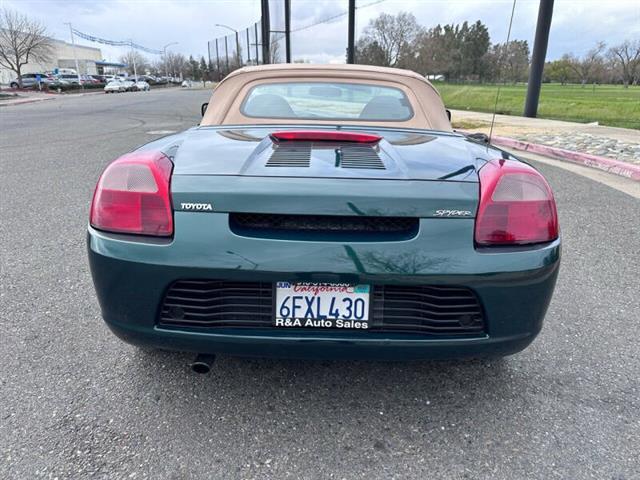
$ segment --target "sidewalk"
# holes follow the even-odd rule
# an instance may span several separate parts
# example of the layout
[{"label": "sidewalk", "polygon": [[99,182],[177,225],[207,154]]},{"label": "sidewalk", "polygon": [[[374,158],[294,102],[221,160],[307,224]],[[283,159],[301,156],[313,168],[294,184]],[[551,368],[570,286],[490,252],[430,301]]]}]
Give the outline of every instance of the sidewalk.
[{"label": "sidewalk", "polygon": [[[636,130],[552,120],[502,115],[496,115],[493,136],[506,137],[522,141],[616,160],[640,166],[640,131]],[[454,128],[474,132],[489,133],[492,114],[457,110],[452,110],[452,121]]]},{"label": "sidewalk", "polygon": [[36,102],[55,99],[59,94],[37,92],[39,91],[20,91],[16,92],[9,89],[3,89],[0,92],[0,107]]}]

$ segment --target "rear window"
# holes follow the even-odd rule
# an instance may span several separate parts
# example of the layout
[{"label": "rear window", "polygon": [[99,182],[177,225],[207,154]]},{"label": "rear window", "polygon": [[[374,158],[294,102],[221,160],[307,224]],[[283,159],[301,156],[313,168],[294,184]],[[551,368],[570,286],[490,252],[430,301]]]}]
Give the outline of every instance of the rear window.
[{"label": "rear window", "polygon": [[243,102],[241,111],[246,117],[296,119],[385,121],[407,121],[413,116],[413,110],[404,92],[397,88],[377,85],[335,82],[288,82],[257,85],[250,90]]}]

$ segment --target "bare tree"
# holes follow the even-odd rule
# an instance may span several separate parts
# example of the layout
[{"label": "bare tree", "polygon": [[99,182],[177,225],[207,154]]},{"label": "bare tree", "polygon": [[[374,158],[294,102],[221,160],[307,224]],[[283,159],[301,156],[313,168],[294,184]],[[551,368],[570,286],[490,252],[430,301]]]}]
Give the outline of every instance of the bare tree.
[{"label": "bare tree", "polygon": [[[134,50],[130,50],[125,54],[121,55],[120,62],[126,64],[127,68],[126,68],[129,75],[133,75],[136,73],[139,75],[146,73],[150,66],[148,61],[146,57],[139,52]],[[135,72],[134,69],[134,63],[135,65]]]},{"label": "bare tree", "polygon": [[280,44],[278,40],[275,36],[272,36],[270,43],[269,54],[269,63],[273,64],[280,63],[281,59],[280,50]]},{"label": "bare tree", "polygon": [[413,13],[401,12],[395,16],[383,13],[369,23],[364,32],[363,37],[359,40],[357,50],[359,63],[372,63],[392,67],[401,66],[415,55],[411,46],[417,36],[422,30]]},{"label": "bare tree", "polygon": [[21,68],[31,61],[40,62],[48,61],[52,52],[52,40],[46,36],[46,28],[38,22],[31,20],[26,16],[2,7],[0,11],[0,65],[11,70],[16,73],[19,85],[22,86]]},{"label": "bare tree", "polygon": [[625,88],[628,88],[628,85],[639,79],[635,76],[640,74],[640,39],[634,41],[626,40],[621,44],[610,48],[609,55],[613,62],[614,66],[618,69]]},{"label": "bare tree", "polygon": [[567,57],[569,67],[573,70],[580,80],[583,87],[588,83],[593,80],[598,71],[602,69],[603,64],[602,53],[605,49],[606,45],[604,42],[598,42],[595,47],[590,50],[583,58],[578,58],[571,56]]},{"label": "bare tree", "polygon": [[187,73],[187,60],[185,56],[180,53],[168,52],[164,60],[163,64],[163,70],[167,72],[168,76],[174,77],[180,77]]}]

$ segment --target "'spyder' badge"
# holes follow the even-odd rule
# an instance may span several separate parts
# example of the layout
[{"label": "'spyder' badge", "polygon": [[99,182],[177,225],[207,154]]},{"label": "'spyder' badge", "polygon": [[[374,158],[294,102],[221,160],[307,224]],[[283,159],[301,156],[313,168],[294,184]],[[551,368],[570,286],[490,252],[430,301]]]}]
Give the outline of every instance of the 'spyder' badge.
[{"label": "'spyder' badge", "polygon": [[435,215],[437,217],[467,217],[472,215],[472,212],[467,210],[457,210],[439,209],[441,210],[436,210]]}]

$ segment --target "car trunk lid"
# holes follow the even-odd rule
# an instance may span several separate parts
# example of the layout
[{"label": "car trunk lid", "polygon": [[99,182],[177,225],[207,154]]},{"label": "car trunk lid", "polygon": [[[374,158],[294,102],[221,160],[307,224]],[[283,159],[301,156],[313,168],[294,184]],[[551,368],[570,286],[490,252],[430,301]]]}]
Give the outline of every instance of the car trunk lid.
[{"label": "car trunk lid", "polygon": [[[172,189],[175,210],[191,210],[190,204],[211,205],[211,211],[301,214],[429,217],[433,216],[472,217],[475,213],[478,197],[477,170],[483,161],[476,159],[459,136],[418,131],[384,130],[367,130],[361,133],[379,138],[374,141],[347,141],[339,136],[328,140],[300,137],[284,141],[276,137],[278,132],[305,131],[300,127],[277,127],[200,128],[189,131],[176,153]],[[320,131],[335,133],[342,130],[335,128]]]}]

